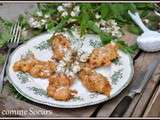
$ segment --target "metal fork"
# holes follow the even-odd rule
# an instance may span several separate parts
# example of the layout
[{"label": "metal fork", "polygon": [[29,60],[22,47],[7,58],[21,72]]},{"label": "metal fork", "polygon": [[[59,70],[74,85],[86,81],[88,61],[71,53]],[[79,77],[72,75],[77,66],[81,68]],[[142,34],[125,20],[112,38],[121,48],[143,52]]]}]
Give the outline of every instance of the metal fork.
[{"label": "metal fork", "polygon": [[13,48],[14,50],[18,45],[20,40],[21,30],[19,23],[19,21],[17,21],[16,24],[13,25],[10,32],[11,36],[12,36],[8,43],[7,48],[8,46],[8,51],[6,56],[4,65],[3,66],[2,70],[0,74],[0,93],[2,93],[4,79],[6,67],[8,62],[9,56]]}]

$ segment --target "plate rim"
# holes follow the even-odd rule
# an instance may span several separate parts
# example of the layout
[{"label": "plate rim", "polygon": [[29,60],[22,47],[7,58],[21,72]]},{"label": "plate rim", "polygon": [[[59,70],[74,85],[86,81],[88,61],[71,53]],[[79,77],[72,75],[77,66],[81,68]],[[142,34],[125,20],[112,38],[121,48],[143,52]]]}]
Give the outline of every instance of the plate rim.
[{"label": "plate rim", "polygon": [[[48,102],[44,102],[38,99],[32,97],[23,92],[18,86],[14,84],[13,79],[12,81],[9,73],[9,68],[11,64],[11,60],[13,56],[16,52],[19,49],[26,45],[27,43],[36,38],[44,35],[51,34],[51,33],[46,32],[44,33],[40,34],[42,35],[38,35],[34,37],[33,37],[26,42],[16,48],[10,55],[7,66],[6,71],[8,80],[21,95],[29,100],[30,100],[37,103],[53,107],[62,108],[79,108],[88,106],[92,106],[100,103],[105,102],[113,98],[122,92],[129,84],[132,80],[134,74],[134,70],[133,61],[131,55],[130,55],[126,53],[125,53],[129,58],[131,70],[131,72],[127,81],[126,84],[125,84],[115,93],[113,95],[109,97],[107,97],[103,99],[99,100],[95,102],[91,102],[78,105],[61,105]],[[123,50],[122,52],[124,53]]]}]

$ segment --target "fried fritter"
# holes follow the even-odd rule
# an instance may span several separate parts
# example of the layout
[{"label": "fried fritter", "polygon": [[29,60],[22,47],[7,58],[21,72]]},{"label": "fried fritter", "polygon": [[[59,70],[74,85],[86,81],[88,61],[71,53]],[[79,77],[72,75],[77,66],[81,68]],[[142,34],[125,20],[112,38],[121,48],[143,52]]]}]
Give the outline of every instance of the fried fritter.
[{"label": "fried fritter", "polygon": [[[56,67],[56,62],[57,64],[65,58],[65,60],[68,59],[67,54],[66,56],[67,51],[72,50],[72,47],[69,39],[63,35],[61,34],[56,34],[51,38],[52,40],[52,46],[53,54],[54,52],[53,59],[57,62],[49,61],[42,61],[35,59],[34,55],[24,58],[16,62],[13,67],[14,71],[19,71],[26,72],[33,76],[33,77],[40,78],[49,78],[49,84],[47,88],[47,91],[48,95],[56,100],[63,101],[67,101],[73,98],[77,93],[77,91],[71,89],[71,85],[73,84],[73,77],[69,76],[64,73],[60,73],[56,71],[58,64]],[[99,48],[95,48],[87,60],[87,62],[84,62],[80,63],[80,68],[81,68],[80,72],[76,73],[80,79],[82,83],[89,91],[101,93],[107,96],[109,96],[111,91],[111,86],[107,78],[100,74],[93,69],[99,67],[103,66],[107,66],[111,64],[113,60],[117,58],[118,56],[118,49],[116,45],[112,44],[108,44],[103,47]],[[78,58],[75,57],[72,61],[73,61]]]},{"label": "fried fritter", "polygon": [[41,78],[47,78],[51,76],[55,71],[55,64],[53,62],[49,61],[44,61],[46,62],[42,61],[40,61],[30,70],[30,74],[34,77]]},{"label": "fried fritter", "polygon": [[53,58],[59,61],[60,59],[61,61],[64,56],[65,51],[70,48],[70,42],[65,36],[61,34],[58,34],[52,37],[52,49],[54,53],[54,54]]},{"label": "fried fritter", "polygon": [[90,68],[84,67],[86,68],[84,68],[80,71],[79,76],[82,82],[82,83],[89,91],[94,92],[102,93],[103,94],[109,96],[111,91],[111,86],[109,82],[106,77],[105,77],[102,75],[98,73],[94,70]]},{"label": "fried fritter", "polygon": [[44,61],[36,60],[34,56],[34,55],[27,57],[20,60],[15,63],[13,67],[14,71],[19,71],[26,72],[33,76],[33,77],[40,78],[47,78],[52,74],[55,72],[56,66],[54,62],[50,61]]},{"label": "fried fritter", "polygon": [[24,58],[23,58],[15,63],[13,67],[14,71],[30,72],[31,68],[35,66],[34,65],[38,63],[39,62],[35,59],[34,55],[30,55],[28,56]]},{"label": "fried fritter", "polygon": [[50,76],[49,81],[49,85],[47,89],[48,93],[48,96],[52,97],[57,100],[64,101],[70,100],[70,99],[74,97],[74,96],[77,92],[75,90],[71,90],[70,87],[73,83],[73,80],[65,75],[61,73],[55,73],[54,75]]},{"label": "fried fritter", "polygon": [[112,44],[108,44],[103,47],[97,48],[94,49],[90,57],[89,58],[87,65],[91,67],[89,68],[95,68],[103,66],[107,66],[111,64],[112,62],[112,60],[116,59],[118,56],[118,50],[117,46],[111,43]]}]

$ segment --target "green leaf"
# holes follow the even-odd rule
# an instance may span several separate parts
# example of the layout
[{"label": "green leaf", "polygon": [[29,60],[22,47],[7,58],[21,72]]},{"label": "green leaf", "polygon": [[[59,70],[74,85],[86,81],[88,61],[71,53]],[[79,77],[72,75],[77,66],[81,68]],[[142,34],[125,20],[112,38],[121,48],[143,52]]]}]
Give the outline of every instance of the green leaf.
[{"label": "green leaf", "polygon": [[103,33],[101,33],[100,36],[102,43],[105,44],[110,43],[112,39],[112,37],[107,35]]},{"label": "green leaf", "polygon": [[11,36],[9,33],[10,33],[10,31],[12,23],[6,20],[6,21],[0,18],[0,27],[1,25],[0,32],[0,47],[4,47],[7,43],[9,40]]},{"label": "green leaf", "polygon": [[114,41],[118,46],[120,49],[126,53],[133,54],[139,49],[137,45],[138,44],[136,44],[129,46],[125,41],[121,40],[114,40]]},{"label": "green leaf", "polygon": [[129,15],[128,14],[128,10],[136,10],[136,8],[135,4],[109,4],[109,9],[110,9],[109,13],[110,13],[107,17],[112,19],[116,19],[116,21],[121,23],[126,24],[128,23],[128,19],[130,21],[131,20]]},{"label": "green leaf", "polygon": [[66,24],[69,18],[70,17],[66,17],[62,19],[59,24],[58,24],[52,29],[49,31],[59,32],[57,31],[62,31]]},{"label": "green leaf", "polygon": [[81,13],[80,14],[78,19],[77,20],[79,21],[80,25],[80,30],[81,36],[85,34],[87,30],[87,23],[90,19],[90,10],[92,9],[91,4],[87,3],[89,4],[80,4]]},{"label": "green leaf", "polygon": [[29,27],[28,21],[26,16],[22,15],[20,15],[19,18],[19,22],[21,23],[21,27],[24,28],[24,27],[27,28]]},{"label": "green leaf", "polygon": [[80,4],[80,7],[82,11],[88,11],[92,9],[92,7],[91,3],[84,3]]},{"label": "green leaf", "polygon": [[134,34],[139,35],[143,32],[142,31],[137,25],[133,24],[129,25],[127,25],[127,27],[128,31]]},{"label": "green leaf", "polygon": [[7,31],[0,33],[0,47],[4,47],[8,42],[11,36]]},{"label": "green leaf", "polygon": [[4,64],[5,58],[6,57],[2,54],[0,54],[0,65]]},{"label": "green leaf", "polygon": [[154,6],[155,7],[153,3],[147,4],[149,3],[138,3],[140,4],[136,3],[136,5],[137,9],[142,10],[154,10]]},{"label": "green leaf", "polygon": [[80,30],[81,36],[85,34],[87,30],[87,23],[89,20],[90,19],[88,14],[85,10],[80,16]]},{"label": "green leaf", "polygon": [[90,21],[87,22],[87,24],[88,28],[97,34],[100,35],[101,40],[103,44],[105,44],[109,43],[112,39],[112,37],[107,35],[101,31],[99,27],[96,26],[94,22],[90,20]]},{"label": "green leaf", "polygon": [[100,7],[100,12],[103,19],[105,19],[109,16],[110,10],[109,5],[107,4],[102,3]]},{"label": "green leaf", "polygon": [[6,32],[2,32],[4,33],[0,33],[0,47],[4,47],[4,44],[5,46],[8,42],[10,38],[10,35]]},{"label": "green leaf", "polygon": [[148,15],[149,11],[147,10],[143,11],[142,11],[140,15],[142,17],[146,17]]},{"label": "green leaf", "polygon": [[56,22],[50,20],[50,21],[47,22],[47,30],[48,32],[52,32],[55,26],[56,26]]},{"label": "green leaf", "polygon": [[42,4],[37,4],[39,10],[42,11],[43,14],[47,14],[54,15],[55,12],[57,12],[57,6],[61,4],[59,3],[52,3],[48,4],[40,3]]},{"label": "green leaf", "polygon": [[93,31],[94,32],[98,34],[100,34],[102,32],[99,27],[94,23],[96,22],[94,22],[90,20],[89,20],[86,25],[88,25],[85,27],[87,27]]}]

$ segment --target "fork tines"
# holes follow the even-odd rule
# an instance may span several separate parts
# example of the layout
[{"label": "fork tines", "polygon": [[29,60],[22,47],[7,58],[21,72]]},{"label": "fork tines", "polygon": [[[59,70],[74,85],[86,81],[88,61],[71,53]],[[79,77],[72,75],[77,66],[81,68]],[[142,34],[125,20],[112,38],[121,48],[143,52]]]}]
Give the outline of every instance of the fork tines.
[{"label": "fork tines", "polygon": [[17,43],[18,45],[20,38],[21,33],[20,35],[21,31],[21,29],[19,23],[19,21],[17,21],[16,24],[15,24],[12,26],[10,34],[12,35],[12,36],[9,42],[13,43]]}]

